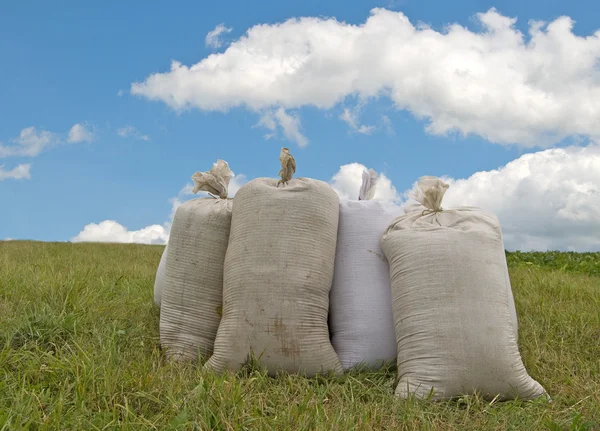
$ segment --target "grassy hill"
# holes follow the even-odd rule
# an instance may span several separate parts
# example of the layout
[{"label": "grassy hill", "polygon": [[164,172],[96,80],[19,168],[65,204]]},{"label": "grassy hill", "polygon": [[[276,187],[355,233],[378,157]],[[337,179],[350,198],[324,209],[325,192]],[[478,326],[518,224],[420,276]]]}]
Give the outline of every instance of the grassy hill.
[{"label": "grassy hill", "polygon": [[163,246],[51,243],[9,241],[0,243],[0,430],[73,429],[179,429],[232,429],[445,430],[600,430],[600,253],[508,253],[508,259],[520,326],[519,347],[529,373],[545,387],[554,401],[487,403],[474,396],[451,402],[429,402],[397,399],[393,396],[395,369],[350,373],[338,378],[305,379],[291,374],[274,379],[252,369],[220,377],[204,373],[196,366],[166,364],[160,352],[158,330],[159,311],[153,304],[153,280]]}]

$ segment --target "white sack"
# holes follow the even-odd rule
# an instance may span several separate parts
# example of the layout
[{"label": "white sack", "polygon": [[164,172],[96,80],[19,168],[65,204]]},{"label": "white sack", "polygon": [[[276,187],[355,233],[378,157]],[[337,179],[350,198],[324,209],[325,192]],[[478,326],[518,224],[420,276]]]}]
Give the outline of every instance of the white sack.
[{"label": "white sack", "polygon": [[[199,354],[204,359],[212,354],[214,342],[221,316],[223,277],[223,265],[227,248],[231,219],[232,201],[227,199],[203,198],[188,201],[179,206],[175,214],[170,234],[166,264],[164,288],[161,301],[160,328],[160,342],[168,358],[190,360],[196,360]],[[223,197],[227,195],[227,186],[232,174],[226,162],[219,160],[209,172],[194,174],[195,190],[203,190],[216,193]]]},{"label": "white sack", "polygon": [[358,201],[340,202],[340,215],[334,277],[330,295],[330,310],[329,323],[332,342],[344,369],[361,364],[371,368],[381,367],[382,363],[396,360],[396,340],[392,312],[389,267],[380,245],[381,236],[392,220],[402,214],[402,210],[390,201],[370,200],[375,192],[375,176],[365,173]]},{"label": "white sack", "polygon": [[396,219],[384,233],[381,244],[390,266],[393,308],[398,354],[397,359],[399,382],[396,389],[397,396],[406,397],[411,394],[426,398],[433,387],[434,399],[445,399],[478,392],[487,399],[511,399],[517,396],[523,399],[533,399],[545,393],[543,387],[529,376],[521,359],[509,309],[510,289],[500,225],[496,217],[478,208],[468,207],[441,210],[441,200],[447,186],[435,177],[424,177],[419,182],[420,193],[417,197],[423,205]]},{"label": "white sack", "polygon": [[[327,183],[302,177],[280,183],[276,179],[258,178],[244,185],[236,194],[233,210],[230,239],[224,269],[223,315],[215,342],[214,353],[205,367],[214,371],[237,370],[253,355],[271,376],[281,371],[312,376],[322,373],[341,371],[341,366],[329,338],[327,322],[330,290],[333,275],[339,211],[339,198]],[[291,176],[291,171],[283,169],[282,177]]]}]

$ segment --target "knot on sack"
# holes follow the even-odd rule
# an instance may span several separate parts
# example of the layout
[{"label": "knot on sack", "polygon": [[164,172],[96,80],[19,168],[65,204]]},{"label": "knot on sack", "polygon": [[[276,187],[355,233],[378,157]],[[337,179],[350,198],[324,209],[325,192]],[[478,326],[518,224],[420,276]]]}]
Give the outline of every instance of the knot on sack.
[{"label": "knot on sack", "polygon": [[296,170],[296,163],[294,158],[289,152],[289,148],[281,148],[281,150],[279,158],[282,168],[279,173],[280,179],[277,185],[281,184],[285,184],[290,181],[292,177]]},{"label": "knot on sack", "polygon": [[438,208],[440,209],[427,209],[423,210],[421,215],[423,216],[431,214],[436,214],[444,211],[443,208]]},{"label": "knot on sack", "polygon": [[362,182],[361,187],[359,191],[359,195],[358,200],[372,200],[375,195],[377,182],[378,178],[377,173],[373,169],[369,169],[369,171],[364,170],[362,174]]},{"label": "knot on sack", "polygon": [[444,210],[441,205],[443,197],[449,186],[438,178],[433,176],[423,176],[418,180],[415,193],[411,196],[426,208],[422,212],[422,216],[433,214],[432,224],[434,219],[441,227],[441,223],[437,220],[437,215]]},{"label": "knot on sack", "polygon": [[197,172],[193,174],[191,178],[194,182],[194,186],[192,191],[195,195],[199,191],[205,191],[212,197],[216,199],[218,197],[223,199],[227,198],[228,192],[228,186],[231,179],[234,175],[226,161],[219,159],[208,172]]},{"label": "knot on sack", "polygon": [[437,222],[439,226],[442,226],[437,217],[437,216],[439,213],[445,211],[441,207],[437,209],[430,209],[430,208],[423,210],[421,216],[430,215],[428,214],[433,214],[434,216],[432,219],[432,223],[433,225],[433,221]]}]

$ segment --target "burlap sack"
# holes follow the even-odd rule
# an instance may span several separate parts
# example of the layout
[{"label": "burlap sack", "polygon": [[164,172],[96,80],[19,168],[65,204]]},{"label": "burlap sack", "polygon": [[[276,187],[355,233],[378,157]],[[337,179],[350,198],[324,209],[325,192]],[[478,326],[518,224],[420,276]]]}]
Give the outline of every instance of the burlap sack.
[{"label": "burlap sack", "polygon": [[161,301],[162,293],[164,289],[165,281],[166,261],[168,249],[168,244],[163,251],[156,274],[155,278],[154,289],[154,300],[155,304],[159,307],[161,306]]},{"label": "burlap sack", "polygon": [[232,200],[226,199],[228,182],[232,175],[226,162],[219,160],[209,172],[194,174],[195,192],[201,190],[219,194],[220,198],[205,198],[189,200],[177,208],[170,233],[160,316],[160,342],[169,359],[194,360],[199,356],[206,358],[212,354],[214,342],[221,316],[223,277],[223,265],[227,248],[231,220]]},{"label": "burlap sack", "polygon": [[382,236],[381,245],[390,265],[393,308],[397,344],[398,384],[395,393],[402,398],[413,394],[424,398],[433,391],[433,399],[444,399],[477,392],[487,399],[535,398],[545,393],[544,388],[529,376],[521,359],[509,307],[509,281],[500,226],[497,217],[478,208],[464,207],[442,210],[441,201],[447,185],[433,177],[423,177],[419,183],[420,192],[417,197],[423,205],[396,219]]},{"label": "burlap sack", "polygon": [[[223,314],[215,342],[214,353],[204,368],[220,372],[239,369],[253,355],[271,376],[281,371],[312,376],[342,369],[329,339],[327,322],[330,290],[333,274],[339,211],[338,195],[325,182],[304,178],[279,181],[267,178],[258,178],[244,185],[236,195],[233,210],[230,239],[224,269]],[[291,177],[291,172],[283,168],[282,177]]]}]

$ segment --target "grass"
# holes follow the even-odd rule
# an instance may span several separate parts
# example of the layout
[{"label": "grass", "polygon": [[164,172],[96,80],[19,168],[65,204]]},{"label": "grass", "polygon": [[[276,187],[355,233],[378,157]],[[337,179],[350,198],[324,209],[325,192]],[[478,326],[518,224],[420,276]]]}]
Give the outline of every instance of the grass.
[{"label": "grass", "polygon": [[508,253],[507,260],[510,266],[517,266],[532,265],[537,268],[543,267],[558,270],[565,272],[575,273],[600,276],[600,252],[592,253],[558,252],[517,252]]},{"label": "grass", "polygon": [[166,364],[159,349],[158,310],[153,303],[153,280],[163,246],[19,242],[0,242],[0,430],[72,429],[123,430],[165,429],[181,430],[204,429],[232,430],[236,429],[439,430],[600,430],[600,256],[559,253],[514,253],[507,255],[520,323],[520,349],[528,371],[552,396],[554,401],[487,403],[473,395],[449,403],[398,399],[393,396],[395,370],[391,368],[376,372],[352,372],[339,377],[307,379],[287,374],[274,379],[252,368],[218,377],[201,371],[199,366]]}]

